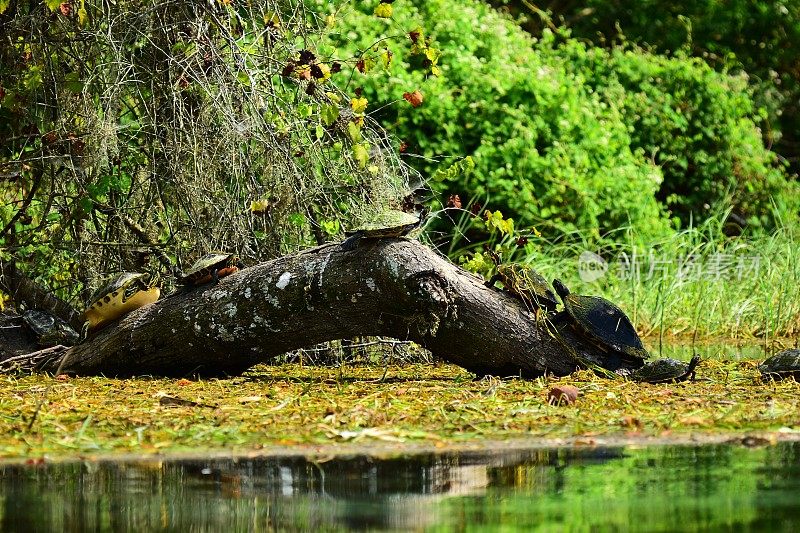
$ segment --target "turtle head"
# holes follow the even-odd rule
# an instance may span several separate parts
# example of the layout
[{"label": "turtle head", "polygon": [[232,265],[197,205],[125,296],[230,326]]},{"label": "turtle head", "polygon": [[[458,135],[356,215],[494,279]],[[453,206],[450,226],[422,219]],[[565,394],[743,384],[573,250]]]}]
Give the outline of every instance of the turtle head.
[{"label": "turtle head", "polygon": [[570,293],[570,290],[566,287],[562,281],[558,279],[553,279],[553,286],[556,292],[563,301]]}]

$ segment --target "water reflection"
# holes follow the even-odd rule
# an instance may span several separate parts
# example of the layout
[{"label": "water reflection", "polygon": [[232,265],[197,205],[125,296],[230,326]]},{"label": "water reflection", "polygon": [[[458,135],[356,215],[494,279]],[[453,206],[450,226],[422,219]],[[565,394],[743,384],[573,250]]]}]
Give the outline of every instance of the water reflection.
[{"label": "water reflection", "polygon": [[479,453],[429,454],[398,458],[357,457],[309,460],[297,457],[236,460],[100,463],[0,467],[0,531],[157,530],[192,531],[379,529],[523,529],[531,528],[680,530],[709,529],[744,529],[791,530],[798,522],[800,495],[800,443],[788,443],[756,449],[731,446],[527,450]]}]

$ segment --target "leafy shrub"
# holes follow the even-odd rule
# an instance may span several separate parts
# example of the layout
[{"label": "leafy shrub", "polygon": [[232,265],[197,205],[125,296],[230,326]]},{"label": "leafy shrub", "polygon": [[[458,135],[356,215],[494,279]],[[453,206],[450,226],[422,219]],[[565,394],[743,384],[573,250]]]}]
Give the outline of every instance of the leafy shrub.
[{"label": "leafy shrub", "polygon": [[736,214],[757,226],[773,226],[774,203],[778,212],[797,211],[796,185],[787,181],[785,172],[776,155],[764,147],[755,112],[745,78],[716,72],[699,59],[684,57],[669,58],[633,49],[616,48],[609,51],[584,45],[569,39],[561,48],[572,67],[609,102],[618,102],[625,121],[629,125],[632,147],[647,154],[661,167],[664,178],[658,197],[685,221],[695,218],[705,219],[713,211],[729,204]]},{"label": "leafy shrub", "polygon": [[[600,237],[628,225],[644,238],[664,233],[670,226],[662,200],[685,220],[719,210],[733,200],[738,213],[761,223],[770,223],[771,203],[791,204],[791,189],[773,154],[763,147],[752,102],[744,80],[715,72],[696,59],[660,57],[639,49],[598,49],[572,38],[564,31],[544,31],[540,40],[529,37],[510,20],[481,3],[435,0],[416,7],[398,0],[391,22],[373,17],[374,2],[357,3],[357,10],[341,13],[337,33],[331,37],[338,46],[355,46],[368,56],[384,46],[396,53],[390,67],[353,80],[363,85],[376,117],[421,156],[408,161],[429,176],[443,158],[471,155],[477,167],[470,175],[433,184],[437,191],[471,196],[516,219],[518,228],[532,223],[550,235],[578,229]],[[429,79],[395,48],[406,36],[372,46],[391,24],[400,29],[419,25],[442,52],[437,62],[443,76]],[[420,88],[425,96],[424,106],[415,109],[400,100],[400,94]]]}]

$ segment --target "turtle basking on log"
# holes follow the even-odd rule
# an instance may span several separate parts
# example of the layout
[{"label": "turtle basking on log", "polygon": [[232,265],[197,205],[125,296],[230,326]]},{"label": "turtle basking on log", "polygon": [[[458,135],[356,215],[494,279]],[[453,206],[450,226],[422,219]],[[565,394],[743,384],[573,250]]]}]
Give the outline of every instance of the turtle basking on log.
[{"label": "turtle basking on log", "polygon": [[405,236],[422,226],[427,217],[427,210],[423,209],[415,213],[396,210],[385,211],[360,227],[344,232],[347,238],[340,246],[343,251],[354,250],[362,239],[398,238]]},{"label": "turtle basking on log", "polygon": [[24,312],[22,316],[22,321],[35,337],[38,345],[42,347],[50,347],[58,345],[70,346],[76,344],[80,341],[80,335],[66,322],[62,319],[42,310],[33,309]]},{"label": "turtle basking on log", "polygon": [[158,278],[146,273],[124,272],[111,278],[99,289],[94,293],[84,314],[86,322],[84,329],[90,331],[105,325],[138,308],[158,300],[160,293],[160,288],[156,286]]},{"label": "turtle basking on log", "polygon": [[220,279],[224,277],[232,274],[244,268],[244,266],[237,256],[231,253],[216,251],[207,254],[196,261],[187,271],[177,278],[177,283],[186,286],[194,286],[206,284],[212,282],[217,285]]},{"label": "turtle basking on log", "polygon": [[523,301],[529,310],[543,309],[547,313],[555,312],[558,302],[546,279],[531,267],[525,265],[513,264],[499,264],[496,268],[496,274],[487,282],[487,286],[493,287],[496,281],[500,281],[507,292]]},{"label": "turtle basking on log", "polygon": [[641,367],[649,355],[630,320],[620,308],[611,302],[601,297],[578,295],[573,294],[560,280],[556,279],[552,282],[556,292],[561,298],[565,308],[564,312],[576,331],[593,344],[601,348],[617,353],[626,360]]}]

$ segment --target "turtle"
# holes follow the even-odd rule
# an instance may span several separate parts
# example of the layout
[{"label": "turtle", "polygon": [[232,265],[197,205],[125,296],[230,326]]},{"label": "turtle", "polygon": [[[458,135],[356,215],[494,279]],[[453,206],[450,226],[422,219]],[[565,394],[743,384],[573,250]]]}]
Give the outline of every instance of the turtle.
[{"label": "turtle", "polygon": [[32,309],[24,312],[22,316],[23,322],[36,337],[38,344],[43,347],[49,347],[59,345],[71,346],[77,344],[80,340],[80,335],[65,321],[47,312],[36,309]]},{"label": "turtle", "polygon": [[361,239],[397,238],[407,235],[423,225],[428,211],[424,208],[416,213],[411,213],[398,210],[389,210],[382,213],[360,227],[344,232],[347,238],[340,244],[341,250],[348,251],[356,248]]},{"label": "turtle", "polygon": [[491,287],[498,281],[502,283],[506,291],[523,301],[529,309],[542,309],[549,313],[555,311],[558,303],[556,297],[550,288],[545,278],[532,268],[523,264],[513,263],[509,264],[501,264],[496,267],[496,273],[486,284]]},{"label": "turtle", "polygon": [[86,331],[94,330],[140,307],[156,301],[160,295],[160,288],[156,285],[158,278],[148,273],[123,272],[111,278],[99,289],[94,293],[84,313],[86,322],[84,326]]},{"label": "turtle", "polygon": [[694,355],[688,363],[670,358],[664,358],[649,362],[629,374],[629,378],[635,381],[651,383],[662,383],[679,382],[684,381],[690,378],[694,381],[695,373],[695,369],[701,360],[700,355]]},{"label": "turtle", "polygon": [[789,349],[770,357],[760,364],[758,368],[764,378],[769,378],[775,380],[780,380],[785,378],[792,377],[796,380],[800,381],[800,349]]},{"label": "turtle", "polygon": [[562,300],[566,314],[579,332],[595,344],[601,347],[608,348],[640,364],[644,359],[648,359],[649,355],[630,320],[620,308],[611,302],[601,297],[578,295],[572,294],[566,286],[557,279],[552,282],[556,292]]},{"label": "turtle", "polygon": [[177,278],[177,283],[186,286],[193,286],[202,285],[213,281],[215,285],[219,283],[219,279],[234,273],[244,268],[243,264],[236,255],[227,252],[217,251],[213,251],[198,259],[187,271]]}]

